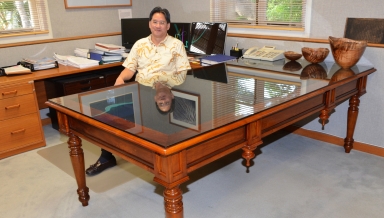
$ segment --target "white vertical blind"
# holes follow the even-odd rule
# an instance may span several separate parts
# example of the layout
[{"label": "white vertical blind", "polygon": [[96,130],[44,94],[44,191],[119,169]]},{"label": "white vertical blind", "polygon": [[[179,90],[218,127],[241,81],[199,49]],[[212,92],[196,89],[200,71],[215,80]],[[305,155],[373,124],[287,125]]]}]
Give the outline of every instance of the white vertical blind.
[{"label": "white vertical blind", "polygon": [[211,22],[224,22],[236,24],[255,26],[279,26],[297,28],[305,28],[306,0],[211,0],[210,9],[210,16]]},{"label": "white vertical blind", "polygon": [[46,7],[45,0],[0,0],[0,37],[11,33],[34,32],[41,32],[45,33],[48,32],[48,19]]}]

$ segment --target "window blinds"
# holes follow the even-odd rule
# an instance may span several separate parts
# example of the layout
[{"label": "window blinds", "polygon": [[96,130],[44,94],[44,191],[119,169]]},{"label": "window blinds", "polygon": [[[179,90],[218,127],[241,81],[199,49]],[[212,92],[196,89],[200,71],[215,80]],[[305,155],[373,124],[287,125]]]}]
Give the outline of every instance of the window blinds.
[{"label": "window blinds", "polygon": [[0,35],[8,34],[33,32],[34,33],[44,33],[48,32],[47,10],[46,9],[45,0],[0,0]]},{"label": "window blinds", "polygon": [[279,26],[297,28],[305,28],[306,0],[211,0],[210,5],[210,16],[211,22],[225,22],[235,24],[254,26]]}]

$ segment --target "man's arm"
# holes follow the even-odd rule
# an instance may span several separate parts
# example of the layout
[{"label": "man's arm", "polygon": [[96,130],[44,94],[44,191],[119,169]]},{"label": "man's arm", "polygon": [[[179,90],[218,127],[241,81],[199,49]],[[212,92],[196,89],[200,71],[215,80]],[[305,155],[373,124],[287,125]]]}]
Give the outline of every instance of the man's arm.
[{"label": "man's arm", "polygon": [[132,78],[134,74],[135,73],[127,68],[125,68],[120,74],[116,80],[114,85],[120,85],[125,83],[123,82]]}]

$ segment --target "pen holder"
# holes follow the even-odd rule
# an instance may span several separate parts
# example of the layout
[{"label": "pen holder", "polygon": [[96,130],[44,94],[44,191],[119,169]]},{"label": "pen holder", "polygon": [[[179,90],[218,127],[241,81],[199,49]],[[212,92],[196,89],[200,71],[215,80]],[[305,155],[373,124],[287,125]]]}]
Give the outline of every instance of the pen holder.
[{"label": "pen holder", "polygon": [[243,55],[242,52],[243,49],[239,49],[237,50],[230,50],[230,56],[232,56],[238,58],[239,58]]}]

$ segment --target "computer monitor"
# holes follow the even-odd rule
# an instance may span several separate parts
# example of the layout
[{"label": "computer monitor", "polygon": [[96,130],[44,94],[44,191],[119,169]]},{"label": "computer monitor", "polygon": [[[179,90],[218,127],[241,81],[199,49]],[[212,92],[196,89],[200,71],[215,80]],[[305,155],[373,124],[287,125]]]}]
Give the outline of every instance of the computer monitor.
[{"label": "computer monitor", "polygon": [[224,83],[228,83],[227,70],[227,68],[226,63],[220,63],[218,64],[205,66],[201,68],[193,69],[193,76],[196,78],[207,80]]},{"label": "computer monitor", "polygon": [[135,42],[140,39],[148,36],[152,33],[151,32],[149,28],[149,18],[123,18],[125,19],[121,19],[121,26],[122,46],[123,46],[127,49],[131,49]]},{"label": "computer monitor", "polygon": [[170,28],[168,31],[168,34],[182,41],[185,47],[186,51],[190,50],[189,49],[190,43],[190,35],[191,23],[172,23],[171,21]]},{"label": "computer monitor", "polygon": [[191,43],[189,53],[198,54],[205,54],[209,55],[214,54],[223,54],[224,52],[227,29],[227,23],[219,23],[197,22],[192,22],[191,27]]}]

